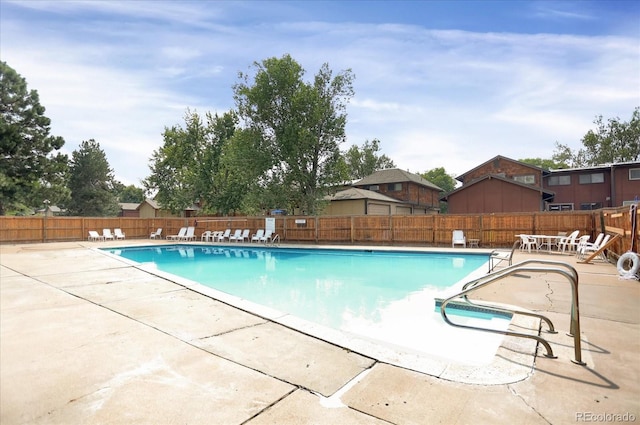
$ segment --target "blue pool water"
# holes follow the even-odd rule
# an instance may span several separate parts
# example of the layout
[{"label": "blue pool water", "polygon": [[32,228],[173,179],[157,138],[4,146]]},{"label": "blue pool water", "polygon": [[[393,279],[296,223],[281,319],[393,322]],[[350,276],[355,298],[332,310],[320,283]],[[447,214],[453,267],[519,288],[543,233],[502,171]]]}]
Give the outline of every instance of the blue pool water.
[{"label": "blue pool water", "polygon": [[[448,339],[453,328],[443,323],[434,301],[454,293],[454,286],[459,288],[463,279],[481,267],[485,271],[488,255],[358,250],[212,246],[192,245],[172,245],[147,247],[107,249],[112,253],[158,270],[185,278],[234,296],[331,328],[421,351],[432,345],[433,338]],[[483,313],[460,311],[463,320],[481,320],[483,326],[507,326],[509,318]]]}]

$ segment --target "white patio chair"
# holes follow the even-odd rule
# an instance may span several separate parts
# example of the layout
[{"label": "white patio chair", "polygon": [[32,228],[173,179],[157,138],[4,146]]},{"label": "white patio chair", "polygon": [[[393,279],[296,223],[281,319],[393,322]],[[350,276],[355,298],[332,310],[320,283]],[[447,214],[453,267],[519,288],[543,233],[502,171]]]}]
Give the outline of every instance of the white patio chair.
[{"label": "white patio chair", "polygon": [[452,234],[452,247],[454,247],[457,245],[462,245],[465,249],[466,247],[466,238],[463,231],[461,230],[454,230]]},{"label": "white patio chair", "polygon": [[260,242],[267,243],[272,241],[273,233],[274,233],[273,230],[272,230],[268,229],[270,230],[266,230],[263,236],[259,238]]},{"label": "white patio chair", "polygon": [[[598,244],[598,239],[592,243],[586,242],[580,245],[577,249],[577,257],[581,260],[587,257],[591,254],[599,250],[609,242],[611,235],[605,234]],[[601,260],[606,261],[606,256],[604,251],[599,254],[598,258]]]},{"label": "white patio chair", "polygon": [[264,229],[258,229],[256,233],[252,235],[251,240],[251,242],[260,242],[261,239],[264,235]]},{"label": "white patio chair", "polygon": [[182,239],[186,234],[187,232],[187,227],[181,227],[177,235],[169,235],[167,236],[167,240],[173,240],[173,241]]},{"label": "white patio chair", "polygon": [[187,229],[186,233],[180,238],[178,239],[185,241],[187,241],[196,240],[195,231],[195,227],[193,226],[188,226]]},{"label": "white patio chair", "polygon": [[115,240],[115,238],[110,229],[106,228],[104,229],[103,230],[103,235],[104,240],[111,239],[111,240]]},{"label": "white patio chair", "polygon": [[527,250],[527,252],[531,253],[532,247],[536,252],[537,250],[537,242],[535,238],[529,235],[521,234],[520,237],[520,248],[522,251]]},{"label": "white patio chair", "polygon": [[570,235],[565,238],[561,238],[558,242],[558,250],[563,252],[564,253],[570,245],[571,246],[576,246],[575,241],[578,236],[579,232],[579,230],[574,230]]},{"label": "white patio chair", "polygon": [[101,235],[96,231],[89,231],[89,234],[88,241],[104,241],[104,237]]},{"label": "white patio chair", "polygon": [[244,229],[241,234],[240,237],[235,239],[236,242],[242,242],[249,241],[250,229]]},{"label": "white patio chair", "polygon": [[229,239],[231,232],[231,228],[230,230],[229,228],[225,230],[224,233],[218,235],[217,238],[217,242],[223,242],[228,239]]},{"label": "white patio chair", "polygon": [[242,229],[236,229],[233,235],[229,236],[229,240],[230,242],[233,241],[237,242],[241,239],[242,233]]}]

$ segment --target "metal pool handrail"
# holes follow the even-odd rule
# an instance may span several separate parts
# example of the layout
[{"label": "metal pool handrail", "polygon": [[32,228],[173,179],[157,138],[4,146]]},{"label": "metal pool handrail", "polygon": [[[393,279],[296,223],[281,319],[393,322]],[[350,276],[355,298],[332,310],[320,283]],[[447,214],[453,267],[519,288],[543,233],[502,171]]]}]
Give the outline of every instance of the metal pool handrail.
[{"label": "metal pool handrail", "polygon": [[[566,277],[570,282],[572,290],[572,300],[570,330],[569,336],[573,336],[574,342],[574,358],[572,362],[581,365],[585,365],[581,357],[580,324],[579,320],[578,275],[576,269],[566,263],[544,260],[526,260],[494,273],[489,274],[469,282],[463,286],[462,291],[442,301],[440,311],[444,321],[451,326],[531,339],[536,340],[545,347],[546,351],[545,357],[556,358],[550,345],[545,339],[539,336],[509,331],[505,331],[457,324],[450,321],[446,313],[446,305],[456,298],[464,298],[468,303],[473,304],[467,297],[469,293],[519,272],[529,272],[556,273]],[[487,307],[510,312],[514,314],[521,314],[539,317],[549,324],[550,332],[554,332],[553,324],[544,316],[522,310],[513,310],[502,307],[497,308],[486,304]],[[532,267],[527,265],[533,263],[552,265],[559,267]]]},{"label": "metal pool handrail", "polygon": [[[579,279],[576,269],[568,264],[563,262],[551,260],[527,259],[512,266],[521,266],[529,264],[538,264],[558,266],[565,268],[571,275],[570,282],[575,281],[576,283],[576,289],[574,292],[572,286],[572,310],[570,318],[570,329],[569,336],[573,336],[574,334],[573,308],[574,305],[578,305],[577,300],[577,286]],[[549,326],[549,333],[555,333],[553,325],[549,319],[542,315],[525,311],[516,311],[521,314],[538,317],[545,321]],[[463,287],[464,290],[481,282],[488,276],[486,275],[468,282]],[[498,276],[505,272],[508,274],[513,274],[508,270],[511,270],[511,266],[506,268],[493,273],[492,276]],[[464,295],[463,297],[468,303],[473,304],[473,302]]]}]

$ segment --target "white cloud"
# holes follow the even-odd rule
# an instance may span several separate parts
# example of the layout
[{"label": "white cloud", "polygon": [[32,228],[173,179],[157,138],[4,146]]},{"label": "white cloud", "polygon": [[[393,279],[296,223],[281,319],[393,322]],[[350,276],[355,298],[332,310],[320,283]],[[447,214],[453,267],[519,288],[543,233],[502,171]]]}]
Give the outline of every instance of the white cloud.
[{"label": "white cloud", "polygon": [[[421,172],[438,166],[457,176],[498,154],[514,158],[551,157],[556,141],[577,148],[597,115],[628,120],[634,108],[640,104],[640,61],[637,38],[626,36],[591,36],[430,30],[416,25],[318,22],[289,19],[259,21],[261,2],[17,2],[21,8],[37,8],[39,14],[52,13],[44,22],[36,26],[16,14],[3,13],[0,40],[3,59],[26,79],[31,89],[37,89],[52,121],[53,134],[64,136],[71,151],[83,140],[94,138],[102,145],[119,180],[136,184],[148,174],[147,163],[153,151],[161,145],[163,127],[182,123],[186,107],[200,111],[223,112],[233,106],[232,87],[239,71],[247,71],[253,62],[288,53],[305,68],[310,79],[325,61],[336,72],[350,67],[355,75],[355,96],[348,106],[348,146],[377,138],[383,150],[400,168]],[[284,2],[266,12],[272,17],[296,4]],[[246,16],[236,12],[248,7]]]}]

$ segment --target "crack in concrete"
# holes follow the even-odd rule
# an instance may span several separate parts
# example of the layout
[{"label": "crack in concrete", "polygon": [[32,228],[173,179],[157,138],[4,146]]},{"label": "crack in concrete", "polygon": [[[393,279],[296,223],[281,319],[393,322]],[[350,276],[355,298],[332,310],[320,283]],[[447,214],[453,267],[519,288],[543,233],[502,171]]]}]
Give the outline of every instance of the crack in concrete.
[{"label": "crack in concrete", "polygon": [[534,412],[544,421],[548,424],[550,425],[553,423],[547,419],[544,415],[533,406],[529,403],[527,401],[524,396],[519,393],[511,384],[507,384],[507,388],[511,393],[513,395],[517,398],[521,400],[524,404],[526,406]]}]

